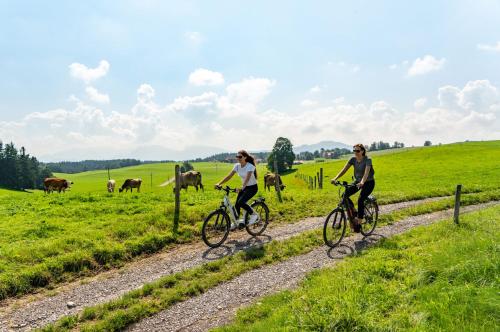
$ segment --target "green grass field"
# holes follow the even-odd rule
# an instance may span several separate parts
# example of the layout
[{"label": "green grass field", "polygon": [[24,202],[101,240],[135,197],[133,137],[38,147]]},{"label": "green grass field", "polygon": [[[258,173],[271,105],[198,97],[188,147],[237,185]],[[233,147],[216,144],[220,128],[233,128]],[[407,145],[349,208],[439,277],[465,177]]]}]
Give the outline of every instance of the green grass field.
[{"label": "green grass field", "polygon": [[265,298],[253,305],[238,312],[236,320],[232,325],[217,329],[218,332],[241,331],[474,331],[498,331],[500,324],[500,303],[499,299],[500,285],[500,254],[498,243],[500,236],[500,206],[462,216],[461,226],[454,226],[451,220],[414,229],[407,233],[384,241],[378,246],[346,259],[335,267],[315,272],[309,275],[296,291],[285,291]]},{"label": "green grass field", "polygon": [[[107,171],[98,171],[67,175],[57,174],[74,182],[72,189],[65,194],[46,195],[39,191],[28,193],[0,190],[0,299],[29,292],[38,287],[50,287],[58,283],[94,273],[103,267],[117,266],[137,256],[156,252],[169,245],[200,240],[200,228],[203,217],[218,206],[223,195],[213,189],[213,184],[221,179],[233,166],[228,164],[198,163],[193,166],[203,174],[204,192],[196,192],[192,187],[181,195],[181,221],[178,235],[172,233],[174,198],[171,186],[163,187],[157,186],[173,176],[173,164],[154,164],[111,170],[111,176],[117,181],[117,187],[127,178],[141,177],[144,181],[141,193],[118,193],[110,194],[106,192]],[[463,143],[425,148],[406,149],[392,153],[374,154],[373,159],[377,184],[375,191],[380,203],[386,203],[433,196],[451,195],[457,183],[463,183],[465,193],[491,191],[500,187],[500,141]],[[297,171],[282,177],[287,187],[283,193],[284,203],[278,204],[274,192],[266,193],[262,187],[262,177],[265,172],[264,165],[259,165],[260,195],[265,197],[271,209],[272,222],[292,222],[308,216],[325,215],[338,201],[337,189],[326,183],[323,190],[309,190],[304,182],[294,175],[298,173],[314,175],[323,166],[326,182],[335,175],[344,164],[345,160],[318,163],[309,163],[299,166]],[[234,179],[231,184],[238,185],[240,179]],[[151,172],[154,180],[151,185]]]}]

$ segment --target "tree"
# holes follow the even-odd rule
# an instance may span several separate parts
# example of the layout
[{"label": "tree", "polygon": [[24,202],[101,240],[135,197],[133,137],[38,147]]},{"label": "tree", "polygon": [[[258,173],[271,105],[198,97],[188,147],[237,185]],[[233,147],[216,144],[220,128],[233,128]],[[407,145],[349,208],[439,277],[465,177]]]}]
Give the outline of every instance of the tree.
[{"label": "tree", "polygon": [[427,139],[424,143],[424,146],[431,146],[432,144],[432,142],[428,140]]},{"label": "tree", "polygon": [[[293,151],[293,146],[291,142],[288,138],[279,137],[276,141],[271,153],[267,159],[268,163],[268,167],[271,171],[281,173],[287,169],[287,168],[291,169],[293,165],[295,159],[295,155]],[[277,162],[278,170],[274,170],[274,163],[275,159]]]},{"label": "tree", "polygon": [[183,173],[184,173],[194,169],[194,168],[188,161],[184,161],[180,169],[182,174]]}]

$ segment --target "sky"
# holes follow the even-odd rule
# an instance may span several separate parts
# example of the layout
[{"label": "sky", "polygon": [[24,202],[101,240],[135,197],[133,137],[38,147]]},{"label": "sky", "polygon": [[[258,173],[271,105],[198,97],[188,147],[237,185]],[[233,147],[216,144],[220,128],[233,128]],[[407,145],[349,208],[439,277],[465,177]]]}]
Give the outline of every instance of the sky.
[{"label": "sky", "polygon": [[500,2],[495,0],[417,1],[157,1],[153,0],[95,1],[0,1],[0,140],[26,147],[28,152],[45,161],[119,158],[158,159],[192,158],[221,151],[270,150],[278,136],[288,137],[295,146],[329,140],[351,144],[378,141],[403,142],[408,146],[420,146],[428,139],[435,144],[469,140],[500,140]]}]

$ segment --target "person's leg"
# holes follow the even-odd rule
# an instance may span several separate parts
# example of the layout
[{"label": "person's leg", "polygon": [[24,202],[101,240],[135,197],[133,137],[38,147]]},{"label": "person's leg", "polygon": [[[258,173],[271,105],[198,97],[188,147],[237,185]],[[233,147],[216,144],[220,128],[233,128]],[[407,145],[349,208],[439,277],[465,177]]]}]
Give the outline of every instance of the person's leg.
[{"label": "person's leg", "polygon": [[361,191],[360,195],[358,199],[358,219],[363,219],[364,217],[364,204],[366,199],[373,191],[375,185],[375,181],[373,180],[374,181],[369,181],[365,183]]},{"label": "person's leg", "polygon": [[243,208],[249,215],[253,213],[253,212],[252,208],[246,203],[258,192],[257,186],[249,186],[251,187],[247,187],[241,192],[239,193],[242,195],[238,195],[237,201],[235,205],[239,212],[239,208]]},{"label": "person's leg", "polygon": [[357,231],[357,225],[354,220],[355,216],[356,215],[351,215],[351,211],[354,211],[354,204],[350,197],[360,190],[356,187],[348,187],[346,190],[345,194],[347,198],[349,206],[346,212],[348,216],[349,224],[352,231]]},{"label": "person's leg", "polygon": [[235,208],[238,215],[236,216],[237,220],[241,214],[241,205],[238,204],[238,203],[240,200],[243,194],[243,191],[239,191],[236,200]]}]

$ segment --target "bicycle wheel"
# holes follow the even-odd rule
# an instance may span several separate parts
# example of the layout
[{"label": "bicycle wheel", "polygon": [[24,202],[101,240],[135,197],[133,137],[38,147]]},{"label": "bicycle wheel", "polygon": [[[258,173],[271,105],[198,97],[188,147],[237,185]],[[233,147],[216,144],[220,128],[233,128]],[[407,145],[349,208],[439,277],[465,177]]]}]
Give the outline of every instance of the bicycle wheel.
[{"label": "bicycle wheel", "polygon": [[247,213],[245,219],[246,230],[250,235],[255,236],[261,235],[266,229],[269,222],[269,209],[264,202],[254,202],[251,206],[254,211],[259,215],[259,220],[255,224],[249,225],[248,220],[249,217]]},{"label": "bicycle wheel", "polygon": [[341,241],[345,234],[346,228],[346,217],[344,212],[341,208],[336,208],[328,215],[325,221],[323,231],[323,236],[325,244],[332,248],[338,245]]},{"label": "bicycle wheel", "polygon": [[221,210],[216,210],[209,214],[206,218],[203,224],[202,231],[202,238],[206,245],[213,248],[219,247],[227,238],[230,231],[230,222],[229,217],[225,211]]},{"label": "bicycle wheel", "polygon": [[363,222],[361,225],[361,233],[365,236],[371,235],[375,228],[377,223],[378,219],[379,208],[377,202],[373,200],[367,200],[365,203],[365,217]]}]

